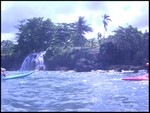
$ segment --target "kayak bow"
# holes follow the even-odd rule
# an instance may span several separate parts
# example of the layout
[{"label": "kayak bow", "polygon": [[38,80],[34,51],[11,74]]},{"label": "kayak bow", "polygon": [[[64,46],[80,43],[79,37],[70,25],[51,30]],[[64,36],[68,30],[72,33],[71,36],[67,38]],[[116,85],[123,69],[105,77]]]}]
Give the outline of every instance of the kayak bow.
[{"label": "kayak bow", "polygon": [[136,81],[137,81],[149,80],[149,75],[147,74],[143,76],[128,77],[124,78],[121,79],[123,80]]},{"label": "kayak bow", "polygon": [[30,75],[36,71],[32,71],[30,72],[19,74],[14,75],[2,76],[1,74],[1,78],[4,80],[10,79],[19,78],[25,77],[29,75]]}]

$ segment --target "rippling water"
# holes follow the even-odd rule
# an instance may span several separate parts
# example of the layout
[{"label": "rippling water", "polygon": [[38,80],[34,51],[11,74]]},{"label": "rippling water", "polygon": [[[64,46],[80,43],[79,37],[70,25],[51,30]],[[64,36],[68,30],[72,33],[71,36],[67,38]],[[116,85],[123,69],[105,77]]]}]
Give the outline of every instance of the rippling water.
[{"label": "rippling water", "polygon": [[[1,111],[59,111],[115,111],[149,111],[149,81],[124,81],[120,79],[127,76],[133,76],[142,75],[146,73],[146,71],[142,70],[138,73],[123,73],[110,71],[108,72],[104,71],[100,72],[99,71],[87,72],[80,72],[80,73],[72,71],[65,71],[67,72],[59,71],[42,71],[36,72],[31,75],[24,78],[13,79],[7,80],[1,80]],[[20,73],[17,71],[8,71],[9,74]]]}]

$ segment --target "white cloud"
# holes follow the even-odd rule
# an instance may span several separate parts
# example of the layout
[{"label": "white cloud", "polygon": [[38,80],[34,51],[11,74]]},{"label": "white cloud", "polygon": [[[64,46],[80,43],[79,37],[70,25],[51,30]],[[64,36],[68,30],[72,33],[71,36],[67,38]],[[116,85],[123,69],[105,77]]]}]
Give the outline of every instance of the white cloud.
[{"label": "white cloud", "polygon": [[103,34],[104,30],[102,20],[102,15],[107,14],[109,15],[112,22],[109,22],[108,26],[108,30],[106,34],[106,36],[113,33],[111,32],[117,28],[119,27],[117,26],[127,27],[127,24],[136,27],[140,30],[145,31],[146,27],[149,32],[148,19],[149,21],[149,14],[148,10],[149,6],[148,1],[118,1],[120,2],[114,1],[61,1],[56,1],[58,2],[52,1],[21,1],[3,1],[2,4],[2,33],[8,33],[7,35],[5,34],[2,39],[9,39],[5,37],[9,37],[12,39],[11,37],[16,35],[9,35],[16,32],[16,28],[14,28],[14,25],[17,25],[18,20],[19,20],[36,17],[44,17],[44,19],[50,18],[54,23],[71,23],[77,21],[79,16],[84,16],[87,21],[87,25],[88,24],[92,27],[94,32],[92,33],[87,33],[87,38],[90,38],[97,37],[97,33],[99,32]]},{"label": "white cloud", "polygon": [[1,41],[4,40],[9,40],[16,41],[15,38],[15,34],[13,33],[2,33],[1,36]]}]

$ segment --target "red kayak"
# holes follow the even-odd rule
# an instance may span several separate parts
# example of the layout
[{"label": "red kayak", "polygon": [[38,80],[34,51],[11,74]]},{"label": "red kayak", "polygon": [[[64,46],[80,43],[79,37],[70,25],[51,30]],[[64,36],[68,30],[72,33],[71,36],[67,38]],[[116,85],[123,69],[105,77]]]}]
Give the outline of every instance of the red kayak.
[{"label": "red kayak", "polygon": [[123,80],[136,81],[149,80],[149,75],[147,74],[143,76],[128,77],[124,78],[121,79]]}]

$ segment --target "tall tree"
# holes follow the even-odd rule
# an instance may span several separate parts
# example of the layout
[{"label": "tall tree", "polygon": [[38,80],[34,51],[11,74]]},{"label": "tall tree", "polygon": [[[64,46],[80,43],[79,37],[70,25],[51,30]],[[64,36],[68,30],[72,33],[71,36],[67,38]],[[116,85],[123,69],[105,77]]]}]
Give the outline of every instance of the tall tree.
[{"label": "tall tree", "polygon": [[105,36],[105,32],[107,32],[107,30],[108,22],[112,20],[109,18],[110,16],[106,14],[105,13],[103,17],[102,15],[104,28],[105,29],[104,34],[104,38]]},{"label": "tall tree", "polygon": [[41,51],[46,50],[49,45],[54,41],[52,41],[53,39],[53,33],[55,26],[51,21],[50,19],[44,20],[42,19],[44,18],[34,18],[30,19],[27,19],[23,21],[20,21],[20,23],[17,27],[19,31],[17,34],[16,33],[18,39],[17,40],[18,44],[15,49],[16,53],[18,53],[18,52],[22,54],[22,56],[26,55],[33,52],[37,52]]},{"label": "tall tree", "polygon": [[86,32],[92,32],[92,28],[90,27],[88,26],[90,25],[86,25],[86,20],[84,20],[84,17],[79,17],[79,18],[76,24],[77,26],[77,36],[75,41],[74,39],[75,44],[80,46],[82,48],[86,42],[87,40],[84,35]]}]

